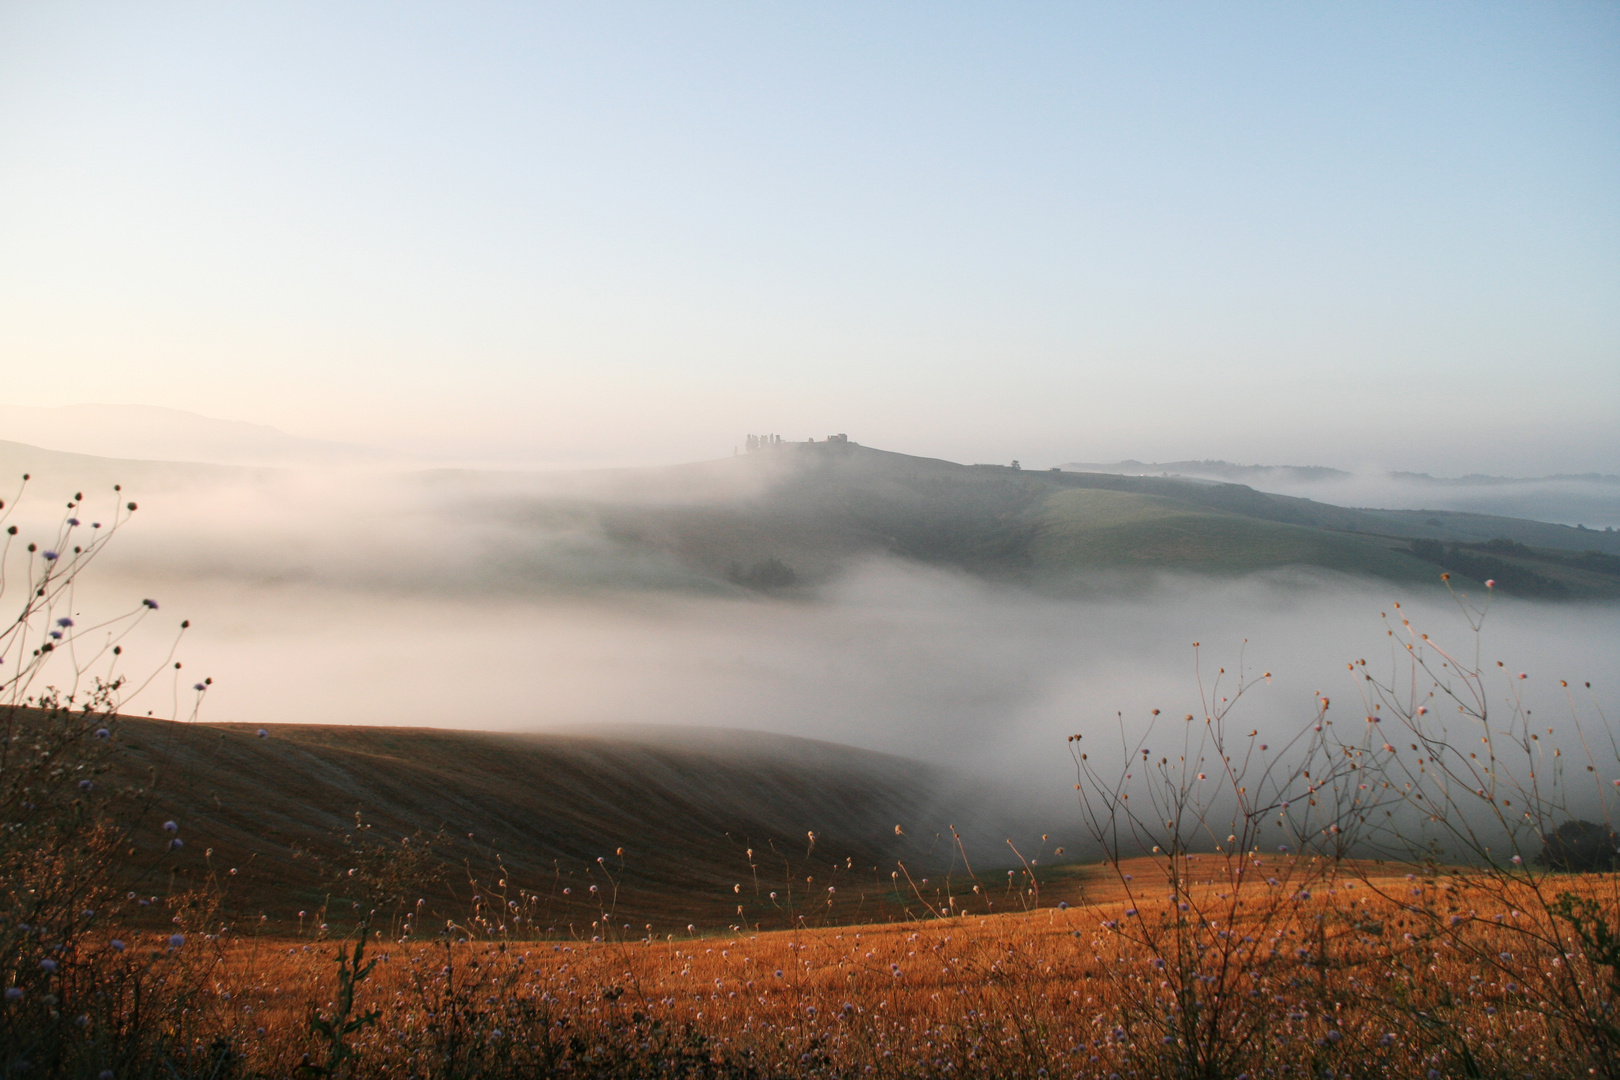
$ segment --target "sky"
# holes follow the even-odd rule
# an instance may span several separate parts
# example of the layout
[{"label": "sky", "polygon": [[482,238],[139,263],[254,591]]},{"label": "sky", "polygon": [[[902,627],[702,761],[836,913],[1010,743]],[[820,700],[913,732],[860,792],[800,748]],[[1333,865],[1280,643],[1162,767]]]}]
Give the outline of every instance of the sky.
[{"label": "sky", "polygon": [[446,458],[541,465],[652,464],[728,455],[749,431],[801,438],[843,431],[864,444],[963,461],[1225,460],[1519,475],[1620,469],[1620,7],[1610,4],[424,5],[420,4],[0,4],[0,398],[9,405],[141,404],[269,425],[295,435]]}]

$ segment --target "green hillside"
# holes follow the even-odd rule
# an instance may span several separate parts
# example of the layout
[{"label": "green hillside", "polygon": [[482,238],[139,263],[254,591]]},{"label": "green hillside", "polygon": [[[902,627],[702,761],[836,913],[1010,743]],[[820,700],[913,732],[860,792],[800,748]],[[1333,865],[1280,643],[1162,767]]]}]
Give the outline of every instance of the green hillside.
[{"label": "green hillside", "polygon": [[1433,580],[1433,570],[1386,541],[1360,535],[1248,517],[1165,496],[1082,488],[1055,492],[1044,501],[1033,549],[1036,567],[1049,572],[1096,566],[1182,569],[1199,572],[1238,573],[1291,565],[1303,565],[1406,581]]},{"label": "green hillside", "polygon": [[[1620,535],[1528,520],[1452,512],[1357,509],[1266,493],[1238,483],[960,464],[838,443],[783,443],[757,453],[680,466],[561,474],[456,470],[367,475],[363,482],[406,506],[427,508],[408,527],[425,536],[471,531],[501,538],[482,558],[460,558],[430,575],[392,569],[386,556],[365,564],[379,584],[411,589],[484,590],[510,595],[601,589],[790,594],[813,589],[876,555],[944,567],[1042,589],[1065,589],[1095,571],[1167,570],[1229,575],[1288,567],[1310,567],[1401,582],[1438,584],[1441,570],[1466,583],[1494,577],[1503,593],[1548,599],[1620,598]],[[270,501],[297,487],[276,470],[92,458],[0,442],[0,469],[31,470],[47,481],[39,495],[119,481],[172,505],[191,493],[241,490]],[[264,579],[305,580],[322,569],[292,543],[251,557]],[[303,523],[311,551],[324,524],[315,518]],[[208,555],[229,569],[236,566],[223,546]]]},{"label": "green hillside", "polygon": [[[697,505],[597,505],[608,534],[631,547],[656,549],[710,579],[779,591],[824,580],[862,556],[880,554],[1053,589],[1098,570],[1180,570],[1211,574],[1237,574],[1296,565],[1439,588],[1439,571],[1449,569],[1458,583],[1473,583],[1466,570],[1413,554],[1412,541],[1436,536],[1465,545],[1481,539],[1527,539],[1514,558],[1548,559],[1541,576],[1563,583],[1552,590],[1523,575],[1503,583],[1503,591],[1550,598],[1602,598],[1620,595],[1620,575],[1557,561],[1589,548],[1620,547],[1615,536],[1544,523],[1462,514],[1426,515],[1421,529],[1403,512],[1359,510],[1260,492],[1243,485],[1169,478],[1022,470],[999,466],[967,466],[852,446],[787,444],[767,452],[689,468],[769,477],[746,497],[712,499]],[[769,582],[749,575],[765,566],[773,572]]]}]

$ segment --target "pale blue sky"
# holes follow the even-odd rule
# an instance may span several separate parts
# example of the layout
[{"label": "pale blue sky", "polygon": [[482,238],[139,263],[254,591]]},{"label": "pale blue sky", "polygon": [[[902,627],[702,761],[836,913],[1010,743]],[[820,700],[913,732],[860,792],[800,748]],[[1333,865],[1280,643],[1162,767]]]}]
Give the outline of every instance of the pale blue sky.
[{"label": "pale blue sky", "polygon": [[1454,471],[1620,470],[1620,8],[1613,4],[1389,5],[253,5],[5,3],[0,13],[0,390],[10,403],[143,402],[270,424],[295,433],[453,455],[556,463],[672,461],[725,454],[750,430],[800,437],[844,430],[867,444],[970,461],[1205,457]]}]

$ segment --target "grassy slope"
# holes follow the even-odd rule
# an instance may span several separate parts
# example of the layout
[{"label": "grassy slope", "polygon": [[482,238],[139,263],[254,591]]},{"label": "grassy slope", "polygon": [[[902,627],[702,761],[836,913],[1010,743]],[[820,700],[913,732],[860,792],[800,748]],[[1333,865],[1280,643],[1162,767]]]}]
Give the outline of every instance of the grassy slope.
[{"label": "grassy slope", "polygon": [[[134,783],[156,774],[161,801],[144,828],[169,816],[181,822],[186,845],[177,859],[184,878],[215,870],[239,869],[227,881],[243,907],[285,928],[298,909],[315,910],[348,858],[341,838],[359,810],[387,845],[419,830],[446,834],[441,852],[449,886],[430,895],[435,910],[459,915],[471,872],[489,889],[500,856],[515,888],[554,893],[553,917],[564,924],[592,918],[588,887],[619,888],[618,905],[626,918],[717,924],[736,916],[735,883],[750,886],[742,900],[754,920],[775,910],[753,896],[747,849],[753,846],[765,893],[811,876],[839,882],[837,917],[850,918],[866,899],[862,917],[885,918],[888,872],[899,858],[926,871],[941,852],[930,839],[947,821],[943,806],[960,793],[946,776],[918,762],[814,741],[719,729],[629,729],[616,735],[517,734],[419,729],[278,725],[264,739],[240,724],[182,724],[125,717],[118,725],[116,771]],[[930,843],[895,836],[896,823]],[[574,888],[571,901],[559,896],[564,884]],[[819,837],[809,855],[807,833]]]},{"label": "grassy slope", "polygon": [[1265,520],[1382,536],[1477,542],[1501,537],[1556,551],[1598,550],[1620,555],[1620,533],[1604,533],[1544,522],[1463,512],[1389,510],[1349,508],[1298,497],[1270,494],[1242,485],[1156,477],[1123,477],[1110,474],[1073,474],[1081,486],[1169,496],[1210,508]]},{"label": "grassy slope", "polygon": [[1307,565],[1398,580],[1421,581],[1433,579],[1433,571],[1389,543],[1374,538],[1252,518],[1163,496],[1095,489],[1057,491],[1043,503],[1034,553],[1037,567],[1061,570],[1081,566],[1171,567],[1203,572],[1243,572],[1288,565]]},{"label": "grassy slope", "polygon": [[[617,537],[660,544],[677,559],[707,574],[722,575],[727,565],[780,557],[811,580],[831,574],[850,558],[877,553],[1047,585],[1090,570],[1123,566],[1226,574],[1300,564],[1411,582],[1434,581],[1434,570],[1401,550],[1401,540],[1365,534],[1374,522],[1355,511],[1271,496],[1236,485],[1211,485],[1169,480],[972,467],[855,447],[791,446],[757,458],[785,456],[797,467],[781,471],[769,488],[746,499],[701,507],[636,507],[613,511]],[[743,460],[735,466],[741,471],[780,463]]]},{"label": "grassy slope", "polygon": [[[791,445],[731,463],[736,470],[774,469],[772,481],[750,497],[704,506],[620,510],[621,536],[659,536],[665,552],[702,573],[720,576],[726,566],[780,557],[812,580],[829,575],[852,557],[877,552],[1045,586],[1100,568],[1172,569],[1206,573],[1241,573],[1288,566],[1309,566],[1415,584],[1437,583],[1438,569],[1410,555],[1409,538],[1424,534],[1465,541],[1502,536],[1558,552],[1619,545],[1613,536],[1556,525],[1467,514],[1448,514],[1440,526],[1415,527],[1412,514],[1352,509],[1255,491],[1245,486],[1168,478],[1024,471],[995,466],[966,466],[857,447]],[[1565,583],[1576,598],[1602,598],[1620,594],[1620,582],[1568,569],[1538,567],[1538,571]]]},{"label": "grassy slope", "polygon": [[830,574],[849,558],[879,552],[979,571],[1027,565],[1027,527],[1018,520],[1051,490],[1040,479],[1011,477],[945,462],[854,446],[791,446],[718,464],[741,474],[768,472],[771,481],[746,496],[694,506],[610,506],[602,511],[614,537],[663,546],[685,563],[719,575],[733,562],[748,564],[766,557],[779,557],[813,577]]}]

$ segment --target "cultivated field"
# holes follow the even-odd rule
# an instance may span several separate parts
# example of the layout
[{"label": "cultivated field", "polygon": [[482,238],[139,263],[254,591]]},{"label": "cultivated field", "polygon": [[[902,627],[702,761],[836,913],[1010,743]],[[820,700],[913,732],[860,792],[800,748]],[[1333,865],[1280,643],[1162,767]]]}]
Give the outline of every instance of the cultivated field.
[{"label": "cultivated field", "polygon": [[[80,961],[105,989],[143,980],[150,998],[146,1037],[165,1041],[191,1075],[568,1076],[1567,1076],[1616,1067],[1568,1008],[1585,995],[1600,1016],[1615,999],[1615,972],[1584,950],[1555,947],[1570,934],[1539,919],[1534,898],[1488,892],[1449,872],[1252,855],[1188,860],[1180,902],[1204,918],[1197,923],[1162,896],[1165,866],[1150,858],[1092,872],[1084,889],[1071,876],[1067,902],[1004,915],[965,914],[898,924],[702,935],[599,918],[590,938],[538,939],[496,928],[500,900],[492,894],[462,924],[415,927],[393,940],[374,930],[362,954],[353,939],[254,937],[250,927],[189,928],[177,947],[167,931],[142,934],[121,951],[86,941]],[[135,1034],[137,999],[114,994],[84,1005],[84,1021],[26,999],[6,1005],[6,1024],[32,1023],[81,1044],[73,1056],[82,1075],[127,1075],[118,1058]],[[1613,904],[1613,875],[1558,878],[1558,887]],[[1139,879],[1160,898],[1123,898]],[[1233,887],[1244,861],[1261,869]],[[972,912],[975,893],[967,888],[959,910]],[[180,923],[201,917],[176,907]]]},{"label": "cultivated field", "polygon": [[[459,917],[480,882],[509,876],[545,899],[523,917],[560,931],[591,922],[595,892],[607,889],[636,920],[713,928],[737,921],[739,903],[752,923],[794,910],[820,923],[901,919],[927,911],[891,875],[901,865],[913,870],[929,896],[957,853],[947,826],[978,819],[967,851],[1011,860],[1005,839],[1039,846],[1040,829],[992,826],[982,792],[960,777],[916,761],[810,740],[723,729],[628,727],[615,732],[530,734],[350,726],[194,724],[119,716],[101,747],[97,793],[151,788],[151,797],[122,801],[122,817],[161,861],[161,872],[141,888],[186,891],[216,881],[232,910],[282,934],[299,932],[297,912],[331,905],[333,924],[349,925],[356,858],[390,861],[402,838],[412,837],[426,859],[410,886],[435,918]],[[53,721],[38,711],[17,710],[17,732],[46,732]],[[185,846],[164,852],[155,822],[179,822]]]}]

